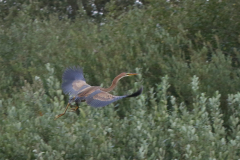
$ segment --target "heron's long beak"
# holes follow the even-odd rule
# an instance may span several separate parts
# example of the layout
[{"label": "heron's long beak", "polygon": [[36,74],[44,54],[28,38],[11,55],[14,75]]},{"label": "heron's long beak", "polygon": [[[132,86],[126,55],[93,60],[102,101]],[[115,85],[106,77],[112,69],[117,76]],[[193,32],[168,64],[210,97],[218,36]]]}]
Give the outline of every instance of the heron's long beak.
[{"label": "heron's long beak", "polygon": [[139,75],[137,73],[129,73],[127,74],[128,76]]}]

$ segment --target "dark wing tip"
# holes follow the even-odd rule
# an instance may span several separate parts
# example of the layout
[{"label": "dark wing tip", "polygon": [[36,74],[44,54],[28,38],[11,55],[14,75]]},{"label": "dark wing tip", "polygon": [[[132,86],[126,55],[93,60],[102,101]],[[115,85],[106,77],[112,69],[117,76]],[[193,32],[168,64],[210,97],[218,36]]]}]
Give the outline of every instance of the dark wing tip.
[{"label": "dark wing tip", "polygon": [[134,97],[138,96],[142,93],[143,89],[143,85],[138,91],[132,94],[127,96],[128,97]]}]

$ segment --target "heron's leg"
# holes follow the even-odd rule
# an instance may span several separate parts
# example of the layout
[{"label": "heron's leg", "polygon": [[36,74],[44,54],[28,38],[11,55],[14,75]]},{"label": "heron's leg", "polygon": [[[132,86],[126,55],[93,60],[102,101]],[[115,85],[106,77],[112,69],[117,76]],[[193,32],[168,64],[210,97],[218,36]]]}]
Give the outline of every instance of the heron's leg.
[{"label": "heron's leg", "polygon": [[76,114],[79,115],[80,113],[79,107],[76,111]]},{"label": "heron's leg", "polygon": [[76,106],[74,107],[76,108],[71,108],[69,112],[77,112],[75,113],[79,114],[79,103],[81,102],[75,101]]},{"label": "heron's leg", "polygon": [[81,114],[80,113],[79,106],[79,102],[77,100],[76,103],[77,108],[74,108],[77,110],[75,110],[77,115]]},{"label": "heron's leg", "polygon": [[70,104],[69,102],[64,112],[61,114],[55,116],[55,120],[60,117],[64,115],[66,112]]},{"label": "heron's leg", "polygon": [[76,104],[75,108],[71,108],[69,112],[74,112],[78,110],[79,110],[79,103],[77,101]]},{"label": "heron's leg", "polygon": [[74,112],[78,110],[79,108],[79,106],[74,107],[76,108],[72,108],[68,111],[70,112]]}]

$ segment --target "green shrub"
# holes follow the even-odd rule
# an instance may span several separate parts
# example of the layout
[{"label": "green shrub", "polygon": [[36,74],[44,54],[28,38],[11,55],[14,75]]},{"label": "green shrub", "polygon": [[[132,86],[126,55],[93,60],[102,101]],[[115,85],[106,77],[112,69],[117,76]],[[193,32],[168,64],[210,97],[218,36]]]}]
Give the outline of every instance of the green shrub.
[{"label": "green shrub", "polygon": [[[167,94],[167,90],[169,85],[167,76],[162,78],[162,83],[158,84],[155,96],[148,103],[146,100],[147,92],[138,97],[122,101],[128,101],[128,110],[124,118],[120,118],[117,113],[113,104],[104,108],[96,109],[90,107],[83,103],[81,105],[81,113],[79,117],[74,113],[69,112],[58,120],[54,121],[54,116],[63,111],[64,102],[62,93],[57,91],[60,89],[59,83],[55,77],[52,68],[48,65],[47,67],[50,69],[48,83],[51,94],[56,96],[50,98],[45,93],[40,79],[35,79],[32,85],[26,83],[21,92],[12,99],[6,99],[1,101],[1,110],[5,116],[1,118],[1,139],[0,137],[1,149],[0,156],[4,159],[92,159],[107,159],[105,158],[115,159],[204,159],[208,158],[213,159],[237,159],[239,154],[239,116],[236,111],[239,101],[239,93],[235,95],[229,95],[229,112],[232,114],[228,121],[228,127],[223,126],[223,116],[219,108],[221,95],[217,91],[214,97],[207,98],[204,93],[198,93],[199,87],[198,77],[194,76],[191,83],[192,91],[196,94],[193,98],[193,107],[190,111],[184,103],[177,103],[175,97]],[[168,109],[168,97],[170,96],[171,109]],[[152,106],[150,109],[148,105]]]}]

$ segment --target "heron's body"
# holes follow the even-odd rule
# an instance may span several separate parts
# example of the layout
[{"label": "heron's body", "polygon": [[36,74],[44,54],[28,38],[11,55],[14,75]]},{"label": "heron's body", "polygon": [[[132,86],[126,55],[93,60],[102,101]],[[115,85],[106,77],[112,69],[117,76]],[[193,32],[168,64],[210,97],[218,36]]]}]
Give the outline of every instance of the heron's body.
[{"label": "heron's body", "polygon": [[[70,68],[65,71],[63,75],[63,81],[62,88],[64,93],[70,95],[71,99],[70,99],[66,109],[65,109],[64,113],[57,116],[56,115],[56,119],[65,114],[66,111],[71,102],[76,102],[77,106],[80,102],[84,102],[84,101],[88,104],[93,107],[102,107],[114,102],[120,99],[128,97],[134,97],[140,95],[142,91],[142,87],[136,92],[130,95],[116,96],[113,95],[108,93],[114,89],[120,79],[126,76],[137,75],[136,73],[122,73],[115,77],[110,87],[108,88],[103,88],[99,86],[91,86],[87,84],[84,78],[82,70],[80,67],[76,67],[78,68]],[[75,112],[78,108],[78,105],[74,110]]]}]

